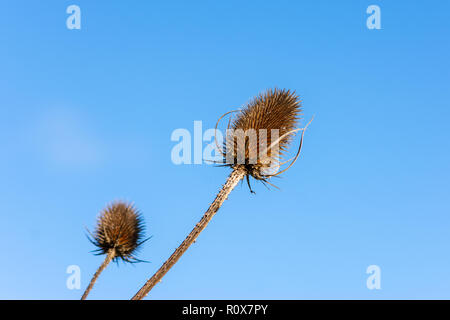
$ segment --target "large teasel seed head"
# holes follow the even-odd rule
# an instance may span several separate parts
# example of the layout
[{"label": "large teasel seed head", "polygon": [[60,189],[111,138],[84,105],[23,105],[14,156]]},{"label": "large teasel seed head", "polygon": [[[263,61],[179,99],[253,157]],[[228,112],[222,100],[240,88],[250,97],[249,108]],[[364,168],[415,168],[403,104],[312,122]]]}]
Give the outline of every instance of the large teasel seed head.
[{"label": "large teasel seed head", "polygon": [[98,254],[106,254],[113,251],[114,261],[121,260],[132,263],[142,261],[135,257],[135,254],[143,242],[148,239],[143,240],[144,236],[144,226],[143,219],[139,211],[130,203],[116,201],[107,206],[100,214],[97,221],[96,229],[90,239],[93,244],[98,247]]},{"label": "large teasel seed head", "polygon": [[[256,179],[266,181],[271,176],[270,169],[275,167],[279,168],[280,164],[289,144],[292,140],[296,130],[296,126],[302,111],[300,98],[293,91],[282,89],[269,89],[251,100],[243,109],[238,112],[234,119],[229,121],[226,137],[224,143],[224,150],[223,154],[225,164],[235,169],[246,170],[247,176],[251,176]],[[238,133],[244,133],[243,139],[239,140]],[[251,137],[255,138],[253,142]]]}]

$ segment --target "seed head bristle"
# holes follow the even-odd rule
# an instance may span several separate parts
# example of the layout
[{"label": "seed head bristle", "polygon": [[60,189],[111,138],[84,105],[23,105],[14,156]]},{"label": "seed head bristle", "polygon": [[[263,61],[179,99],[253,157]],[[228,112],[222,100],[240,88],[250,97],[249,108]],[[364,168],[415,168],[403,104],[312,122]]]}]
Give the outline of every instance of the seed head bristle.
[{"label": "seed head bristle", "polygon": [[106,254],[112,249],[114,253],[114,261],[121,259],[126,262],[139,262],[140,260],[135,257],[135,254],[143,242],[144,230],[145,229],[143,219],[139,211],[130,203],[118,201],[112,203],[102,210],[98,219],[96,229],[90,240],[97,248],[98,254]]},{"label": "seed head bristle", "polygon": [[[235,169],[239,167],[245,170],[248,176],[252,176],[256,179],[266,181],[268,176],[267,169],[280,164],[282,156],[286,153],[288,145],[292,140],[296,126],[302,111],[300,98],[295,93],[289,90],[281,89],[270,89],[265,92],[257,96],[248,103],[247,106],[240,110],[237,116],[229,125],[228,129],[232,129],[230,134],[228,134],[224,142],[224,162]],[[244,143],[239,143],[237,136],[239,130],[244,136]],[[251,142],[250,136],[251,131],[255,139],[254,143]]]}]

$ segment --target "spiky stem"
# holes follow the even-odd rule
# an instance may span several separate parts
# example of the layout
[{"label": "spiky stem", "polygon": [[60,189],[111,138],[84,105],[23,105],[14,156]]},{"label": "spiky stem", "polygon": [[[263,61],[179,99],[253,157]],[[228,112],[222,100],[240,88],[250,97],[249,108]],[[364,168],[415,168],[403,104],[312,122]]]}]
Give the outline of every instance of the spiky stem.
[{"label": "spiky stem", "polygon": [[115,253],[114,249],[110,249],[107,254],[104,261],[103,262],[97,270],[91,280],[81,299],[81,300],[85,300],[89,293],[93,287],[97,279],[101,273],[108,265],[111,262],[115,255]]},{"label": "spiky stem", "polygon": [[131,300],[142,300],[150,291],[164,276],[175,264],[186,251],[196,240],[199,235],[206,227],[231,192],[239,182],[239,181],[245,177],[245,172],[241,169],[234,169],[224,185],[201,219],[186,238],[163,265],[160,268],[144,285],[135,295]]}]

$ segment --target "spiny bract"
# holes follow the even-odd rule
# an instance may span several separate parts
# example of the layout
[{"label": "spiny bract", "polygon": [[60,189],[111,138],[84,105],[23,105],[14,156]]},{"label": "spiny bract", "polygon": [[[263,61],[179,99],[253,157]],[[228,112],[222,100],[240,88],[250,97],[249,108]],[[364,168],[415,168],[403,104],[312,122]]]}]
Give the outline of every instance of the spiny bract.
[{"label": "spiny bract", "polygon": [[[268,172],[272,168],[278,168],[282,157],[293,137],[293,130],[295,130],[302,111],[300,99],[295,93],[284,89],[270,89],[259,95],[249,102],[245,108],[240,111],[236,119],[231,122],[228,129],[232,129],[232,135],[228,134],[224,143],[224,161],[226,165],[230,166],[234,169],[244,169],[248,176],[267,182],[266,179],[271,176]],[[238,131],[244,132],[245,138],[245,143],[238,143],[236,132]],[[256,143],[250,143],[248,134],[252,130],[256,136]],[[272,134],[273,130],[279,134]],[[262,140],[266,143],[261,144]],[[244,155],[244,159],[240,159]]]},{"label": "spiny bract", "polygon": [[99,254],[107,254],[110,250],[114,250],[114,256],[113,260],[121,259],[126,262],[136,262],[140,261],[134,254],[143,242],[144,224],[141,214],[137,211],[131,203],[118,202],[114,202],[106,207],[101,213],[98,219],[96,229],[92,237],[91,242],[98,247]]}]

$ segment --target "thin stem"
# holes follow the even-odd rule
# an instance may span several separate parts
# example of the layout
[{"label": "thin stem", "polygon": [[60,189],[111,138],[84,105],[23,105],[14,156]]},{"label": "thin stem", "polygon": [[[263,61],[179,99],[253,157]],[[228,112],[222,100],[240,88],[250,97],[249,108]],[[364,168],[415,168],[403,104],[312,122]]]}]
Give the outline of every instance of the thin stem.
[{"label": "thin stem", "polygon": [[231,192],[239,182],[239,181],[245,177],[245,172],[241,169],[235,169],[230,175],[220,191],[201,219],[187,237],[168,259],[160,268],[144,285],[135,295],[131,300],[142,300],[150,291],[164,276],[175,264],[186,251],[196,240],[199,235],[206,227]]},{"label": "thin stem", "polygon": [[107,254],[106,258],[97,270],[91,280],[81,299],[81,300],[85,300],[89,293],[93,287],[97,279],[101,273],[108,265],[111,262],[115,255],[115,253],[114,249],[110,249]]}]

